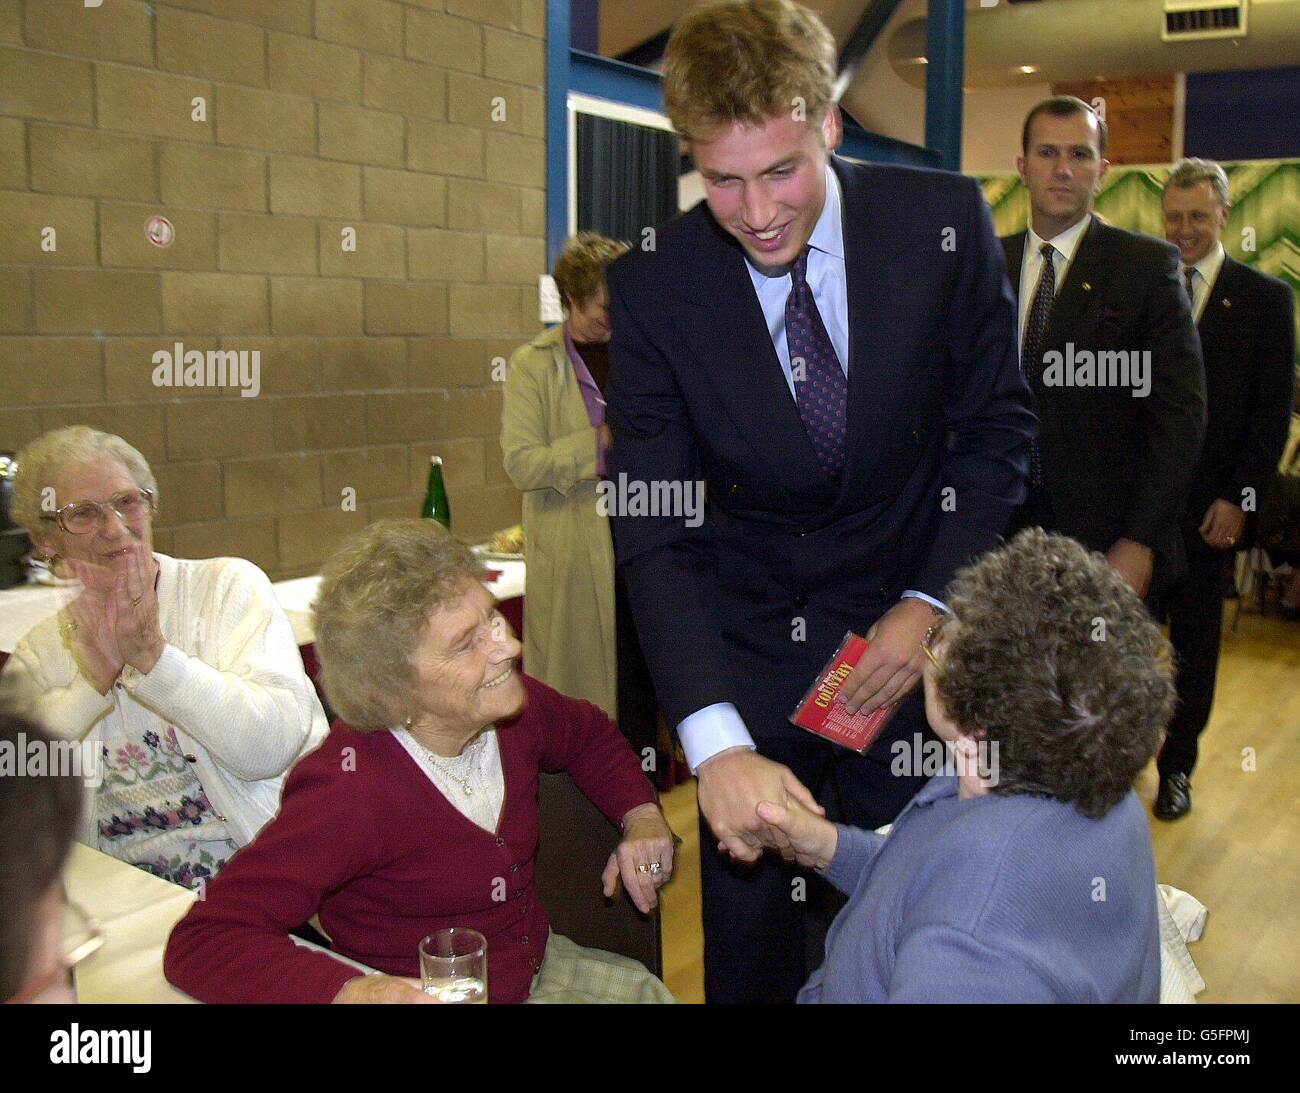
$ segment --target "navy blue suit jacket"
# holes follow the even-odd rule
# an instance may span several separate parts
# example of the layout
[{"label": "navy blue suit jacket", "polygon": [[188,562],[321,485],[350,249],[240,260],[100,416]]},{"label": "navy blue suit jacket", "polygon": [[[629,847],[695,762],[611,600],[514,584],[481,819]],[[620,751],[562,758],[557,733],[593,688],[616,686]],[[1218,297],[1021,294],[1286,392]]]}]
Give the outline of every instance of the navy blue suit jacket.
[{"label": "navy blue suit jacket", "polygon": [[824,480],[780,366],[739,244],[716,224],[703,201],[659,231],[656,250],[630,252],[607,270],[613,333],[607,418],[615,436],[608,472],[615,481],[706,481],[709,511],[702,526],[691,529],[681,515],[612,515],[618,558],[661,704],[672,725],[713,702],[734,702],[756,739],[794,732],[785,718],[848,628],[863,632],[909,588],[941,599],[956,569],[996,544],[1012,510],[1023,500],[1033,416],[1016,360],[1013,305],[1004,259],[978,184],[957,174],[831,161],[842,186],[849,321],[847,463],[839,483]]}]

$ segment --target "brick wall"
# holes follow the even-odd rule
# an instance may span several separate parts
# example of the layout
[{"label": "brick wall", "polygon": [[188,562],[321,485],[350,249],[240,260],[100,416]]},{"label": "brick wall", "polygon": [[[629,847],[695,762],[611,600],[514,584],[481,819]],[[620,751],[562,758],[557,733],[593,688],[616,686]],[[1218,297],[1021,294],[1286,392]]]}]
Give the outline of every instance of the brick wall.
[{"label": "brick wall", "polygon": [[[544,267],[544,0],[106,0],[96,9],[75,0],[0,0],[0,449],[15,449],[47,429],[78,422],[120,434],[146,453],[159,480],[162,504],[154,529],[159,550],[191,558],[230,553],[252,559],[276,577],[312,572],[339,537],[373,517],[418,514],[431,452],[444,457],[456,531],[474,539],[519,519],[519,497],[502,472],[498,439],[501,396],[491,365],[538,330],[535,284]],[[261,394],[242,398],[237,388],[155,387],[153,354],[180,341],[187,350],[260,351]],[[146,239],[145,223],[157,213],[175,225],[175,240],[163,250]],[[343,249],[346,228],[355,229],[355,250]]]}]

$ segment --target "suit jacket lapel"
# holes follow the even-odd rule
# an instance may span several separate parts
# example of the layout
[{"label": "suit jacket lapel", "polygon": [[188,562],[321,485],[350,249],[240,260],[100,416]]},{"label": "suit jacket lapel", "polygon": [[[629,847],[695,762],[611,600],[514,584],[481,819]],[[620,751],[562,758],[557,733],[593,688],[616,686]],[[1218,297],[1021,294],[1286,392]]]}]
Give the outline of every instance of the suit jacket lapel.
[{"label": "suit jacket lapel", "polygon": [[1231,317],[1231,311],[1238,273],[1238,264],[1230,256],[1226,256],[1215,282],[1210,287],[1205,306],[1198,324],[1198,329],[1204,342],[1207,334],[1211,340],[1222,335]]},{"label": "suit jacket lapel", "polygon": [[1008,275],[1014,298],[1019,306],[1020,284],[1024,249],[1027,238],[1027,229],[1014,235],[1006,237],[1002,240],[1006,257]]},{"label": "suit jacket lapel", "polygon": [[1063,284],[1058,291],[1053,307],[1045,340],[1045,348],[1060,348],[1080,327],[1080,320],[1089,308],[1102,298],[1101,289],[1109,276],[1112,268],[1104,246],[1104,226],[1093,216],[1079,243]]},{"label": "suit jacket lapel", "polygon": [[714,377],[716,390],[737,430],[769,465],[773,477],[792,493],[804,493],[822,477],[816,457],[785,379],[739,244],[720,228],[706,210],[700,245],[686,287],[690,344],[697,347],[700,361]]},{"label": "suit jacket lapel", "polygon": [[889,316],[894,313],[893,294],[907,290],[901,285],[898,270],[911,267],[898,256],[912,243],[892,227],[891,211],[872,198],[869,185],[870,168],[857,166],[832,156],[831,164],[841,185],[847,291],[849,343],[846,460],[839,499],[861,498],[888,436],[887,424],[898,408],[900,394],[910,389],[906,375],[911,359],[891,351]]}]

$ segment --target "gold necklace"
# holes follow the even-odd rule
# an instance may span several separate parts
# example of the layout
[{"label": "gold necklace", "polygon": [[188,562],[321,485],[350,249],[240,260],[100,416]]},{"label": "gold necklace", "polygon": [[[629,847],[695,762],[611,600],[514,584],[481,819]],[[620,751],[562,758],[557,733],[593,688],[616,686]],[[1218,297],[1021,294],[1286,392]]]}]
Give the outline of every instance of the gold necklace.
[{"label": "gold necklace", "polygon": [[[442,765],[439,757],[410,732],[413,719],[409,718],[405,722],[405,727],[408,733],[424,753],[435,770],[457,783],[461,786],[466,796],[473,796],[473,789],[469,780],[456,774]],[[470,746],[482,739],[480,735]],[[461,755],[467,754],[468,747]]]}]

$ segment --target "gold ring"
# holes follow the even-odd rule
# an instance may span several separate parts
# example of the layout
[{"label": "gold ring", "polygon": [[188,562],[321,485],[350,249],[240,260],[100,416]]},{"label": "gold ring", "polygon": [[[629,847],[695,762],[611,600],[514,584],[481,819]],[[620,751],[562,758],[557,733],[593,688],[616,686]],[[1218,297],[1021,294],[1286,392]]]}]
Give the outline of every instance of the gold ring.
[{"label": "gold ring", "polygon": [[143,598],[143,595],[135,597],[131,597],[130,603],[133,608],[138,607],[141,602]]},{"label": "gold ring", "polygon": [[78,623],[74,621],[71,621],[61,624],[60,631],[66,638],[76,634],[78,630]]}]

